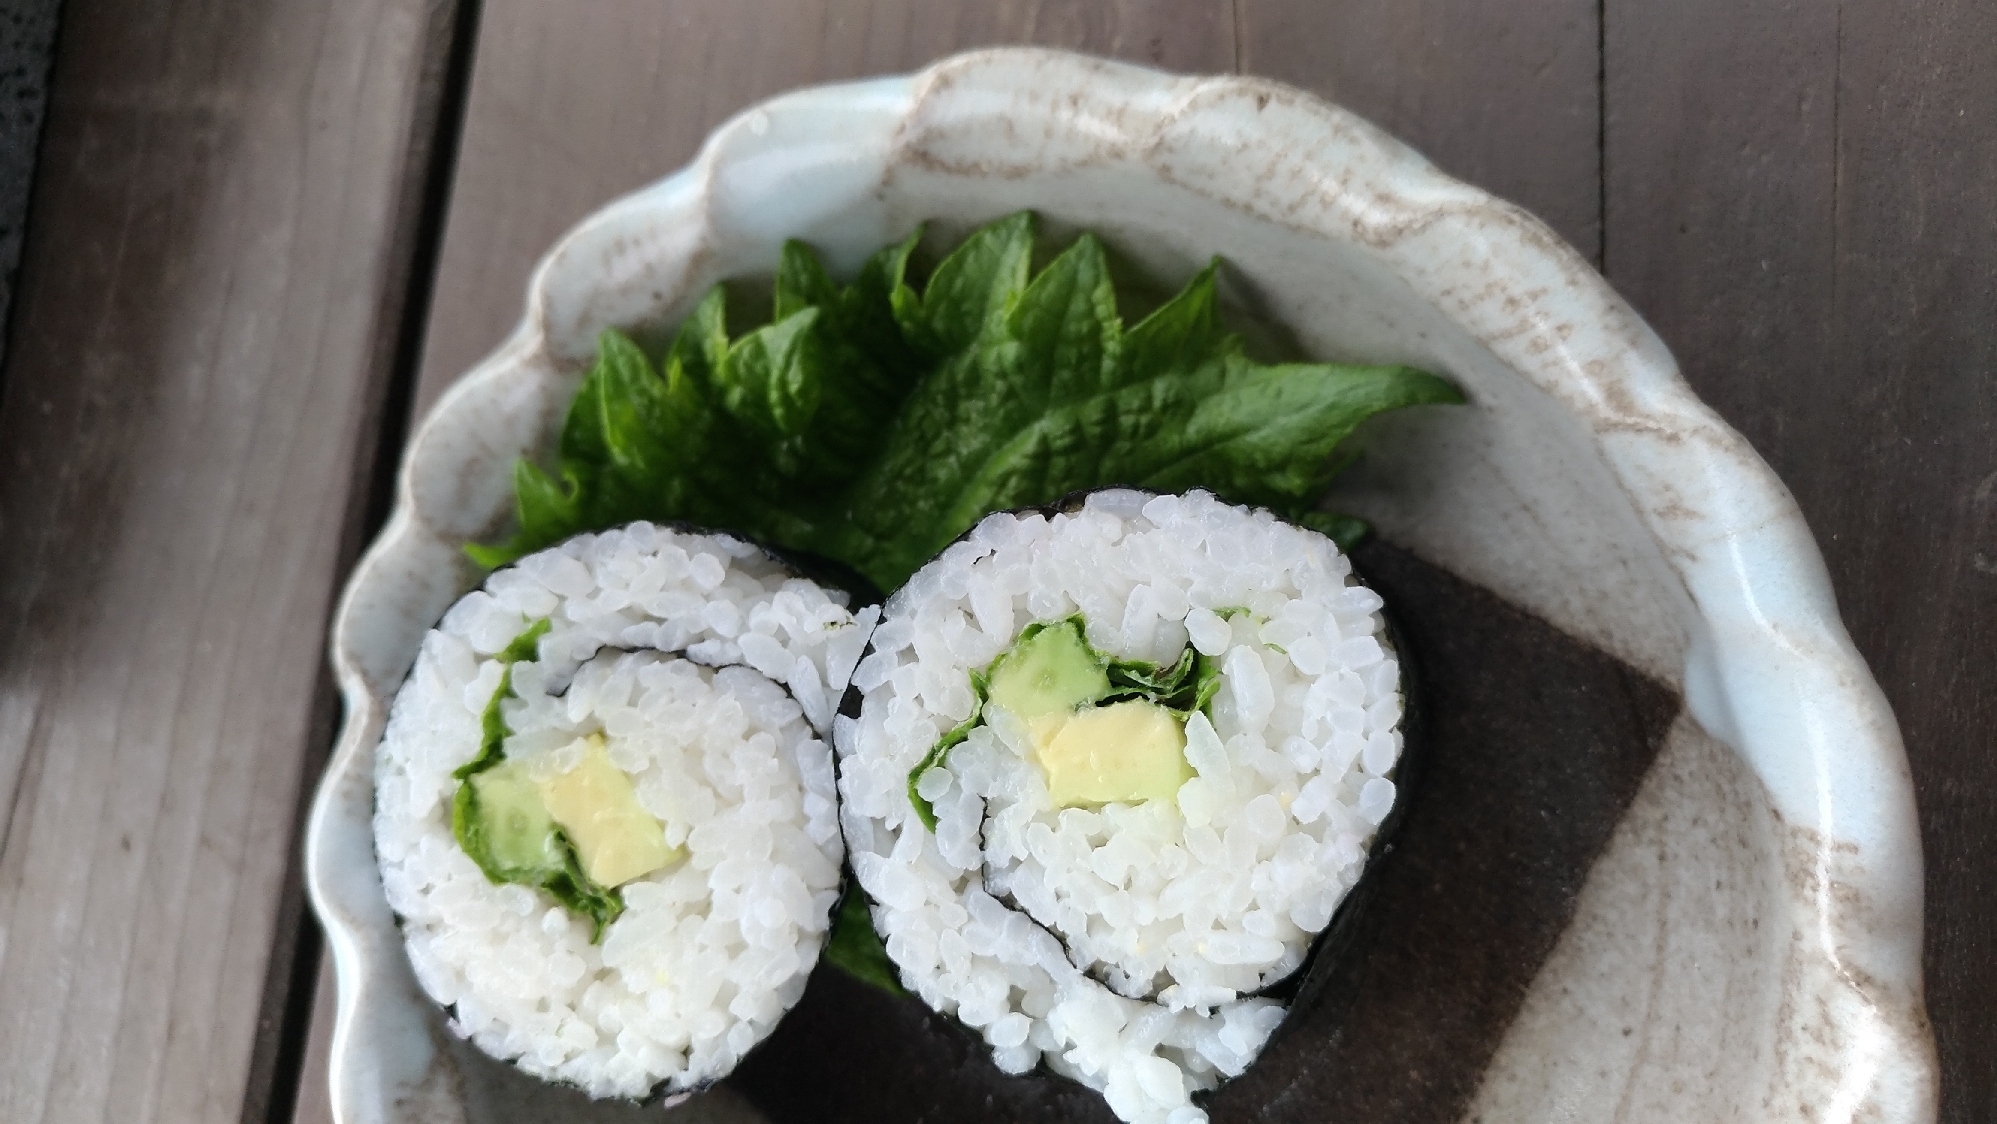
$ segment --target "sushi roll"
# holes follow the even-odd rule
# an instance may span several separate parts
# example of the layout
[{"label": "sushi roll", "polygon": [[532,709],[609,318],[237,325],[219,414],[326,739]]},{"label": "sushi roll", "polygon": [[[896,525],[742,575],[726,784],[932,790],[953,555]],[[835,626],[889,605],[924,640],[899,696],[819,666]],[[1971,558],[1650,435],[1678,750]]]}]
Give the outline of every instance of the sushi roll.
[{"label": "sushi roll", "polygon": [[1349,563],[1327,537],[1198,492],[1178,497],[1119,490],[1094,493],[1065,511],[991,514],[890,597],[836,729],[842,814],[850,861],[905,987],[982,1035],[1001,1069],[1020,1074],[1042,1067],[1097,1089],[1124,1121],[1186,1124],[1205,1118],[1192,1096],[1244,1071],[1285,1016],[1287,990],[1360,873],[1375,835],[1394,807],[1403,733],[1400,667],[1386,638],[1379,597],[1354,579]]},{"label": "sushi roll", "polygon": [[382,879],[421,989],[451,1011],[450,1028],[496,1058],[599,1097],[683,1096],[727,1074],[799,998],[826,938],[843,868],[828,726],[879,609],[849,610],[846,595],[803,578],[760,549],[737,539],[641,524],[572,539],[496,572],[453,606],[427,638],[393,706],[377,750],[374,834]]}]

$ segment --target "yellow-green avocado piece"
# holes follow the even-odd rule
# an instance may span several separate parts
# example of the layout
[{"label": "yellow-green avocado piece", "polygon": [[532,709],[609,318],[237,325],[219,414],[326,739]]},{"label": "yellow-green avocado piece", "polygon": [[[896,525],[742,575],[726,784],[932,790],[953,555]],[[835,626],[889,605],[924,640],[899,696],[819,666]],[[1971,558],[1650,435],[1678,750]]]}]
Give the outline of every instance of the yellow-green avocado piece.
[{"label": "yellow-green avocado piece", "polygon": [[560,868],[565,861],[558,844],[555,827],[536,784],[518,762],[505,761],[471,776],[468,781],[474,790],[486,861],[506,876]]},{"label": "yellow-green avocado piece", "polygon": [[1036,749],[1047,779],[1050,798],[1056,806],[1069,807],[1175,799],[1180,786],[1194,775],[1184,757],[1185,737],[1182,723],[1173,712],[1151,701],[1131,700],[1079,711],[1057,725],[1032,723]]},{"label": "yellow-green avocado piece", "polygon": [[685,849],[667,845],[662,824],[639,805],[631,779],[611,761],[602,735],[590,735],[579,763],[566,771],[538,782],[540,801],[571,842],[585,874],[598,886],[612,888],[666,867],[684,857]]},{"label": "yellow-green avocado piece", "polygon": [[1070,713],[1108,694],[1111,686],[1103,662],[1087,645],[1078,622],[1070,620],[1047,626],[1021,639],[990,671],[988,701],[1029,722],[1044,716]]}]

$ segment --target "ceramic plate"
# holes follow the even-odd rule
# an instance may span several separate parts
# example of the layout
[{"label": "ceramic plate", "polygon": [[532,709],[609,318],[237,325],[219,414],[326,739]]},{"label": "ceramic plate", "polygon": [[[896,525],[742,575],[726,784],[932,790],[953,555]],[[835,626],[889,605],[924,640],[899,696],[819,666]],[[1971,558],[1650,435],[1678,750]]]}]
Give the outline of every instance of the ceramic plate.
[{"label": "ceramic plate", "polygon": [[[1226,296],[1324,359],[1415,364],[1449,375],[1473,404],[1379,418],[1333,499],[1380,529],[1357,562],[1391,600],[1418,666],[1429,731],[1401,833],[1379,867],[1334,988],[1208,1105],[1215,1119],[1931,1121],[1936,1069],[1920,991],[1921,865],[1910,782],[1895,720],[1840,623],[1819,554],[1789,493],[1746,443],[1691,394],[1662,343],[1585,262],[1531,215],[1451,179],[1355,116],[1283,86],[1244,78],[1185,78],[1048,51],[1004,50],[957,56],[910,76],[802,91],[749,110],[717,131],[691,167],[593,214],[552,249],[533,277],[520,329],[441,401],[410,443],[392,519],[347,586],[332,640],[347,720],[307,829],[309,884],[339,968],[332,1101],[340,1124],[659,1117],[539,1085],[453,1041],[414,984],[378,882],[369,832],[372,746],[422,634],[475,578],[459,548],[504,530],[512,459],[544,454],[601,328],[670,325],[716,280],[770,273],[784,238],[805,238],[842,269],[926,220],[940,242],[1001,214],[1031,207],[1053,230],[1094,229],[1147,279],[1174,286],[1217,252],[1227,260]],[[675,1112],[727,1120],[1111,1118],[1095,1096],[1055,1081],[1002,1077],[960,1029],[821,968],[803,1004],[727,1086]]]}]

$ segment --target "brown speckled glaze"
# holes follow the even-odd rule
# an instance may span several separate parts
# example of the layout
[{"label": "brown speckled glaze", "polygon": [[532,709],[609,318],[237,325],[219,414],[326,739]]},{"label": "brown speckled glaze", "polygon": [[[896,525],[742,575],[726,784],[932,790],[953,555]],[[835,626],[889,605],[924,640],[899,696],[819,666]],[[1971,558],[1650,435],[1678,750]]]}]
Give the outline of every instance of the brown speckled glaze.
[{"label": "brown speckled glaze", "polygon": [[1001,1077],[966,1036],[917,1009],[821,972],[792,1020],[722,1090],[671,1110],[595,1104],[532,1083],[448,1039],[412,981],[376,878],[368,833],[372,743],[420,636],[470,578],[457,548],[505,521],[510,459],[546,449],[599,328],[668,325],[714,280],[769,271],[784,237],[812,240],[840,267],[925,220],[938,240],[1025,206],[1060,230],[1094,228],[1150,279],[1175,282],[1220,252],[1228,300],[1289,327],[1314,355],[1427,365],[1462,384],[1473,405],[1380,418],[1334,502],[1372,518],[1385,538],[1361,556],[1406,621],[1436,724],[1424,779],[1336,985],[1247,1075],[1212,1098],[1215,1119],[1738,1121],[1925,1124],[1935,1116],[1935,1069],[1919,974],[1921,866],[1905,760],[1893,718],[1839,623],[1817,551],[1789,495],[1744,441],[1691,395],[1656,337],[1581,259],[1528,214],[1446,177],[1363,121],[1301,93],[1260,80],[1180,78],[1055,52],[1015,50],[960,55],[913,76],[802,92],[754,108],[716,132],[694,166],[593,215],[553,249],[533,278],[522,328],[443,399],[411,443],[393,520],[353,576],[337,620],[333,651],[349,715],[308,829],[308,879],[340,969],[332,1102],[342,1124],[545,1119],[1108,1119],[1100,1102],[1070,1086]]}]

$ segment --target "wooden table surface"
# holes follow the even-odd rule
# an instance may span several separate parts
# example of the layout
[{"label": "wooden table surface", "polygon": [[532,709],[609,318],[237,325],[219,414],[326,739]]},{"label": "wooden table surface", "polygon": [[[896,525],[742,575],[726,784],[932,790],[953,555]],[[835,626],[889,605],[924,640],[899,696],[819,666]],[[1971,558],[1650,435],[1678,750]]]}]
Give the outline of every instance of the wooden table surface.
[{"label": "wooden table surface", "polygon": [[384,512],[395,459],[411,420],[514,324],[532,260],[589,209],[683,164],[710,127],[752,101],[799,84],[907,70],[964,47],[1015,42],[1069,47],[1185,71],[1255,73],[1298,84],[1370,116],[1456,174],[1534,210],[1596,263],[1672,347],[1697,391],[1750,439],[1793,490],[1823,548],[1847,623],[1899,715],[1917,786],[1926,859],[1928,1001],[1942,1061],[1942,1120],[1997,1120],[1997,6],[1981,0],[1232,0],[926,2],[909,0],[67,0],[0,386],[0,940],[0,1122],[323,1121],[330,984],[298,883],[300,818],[338,718],[323,642],[336,589]]}]

